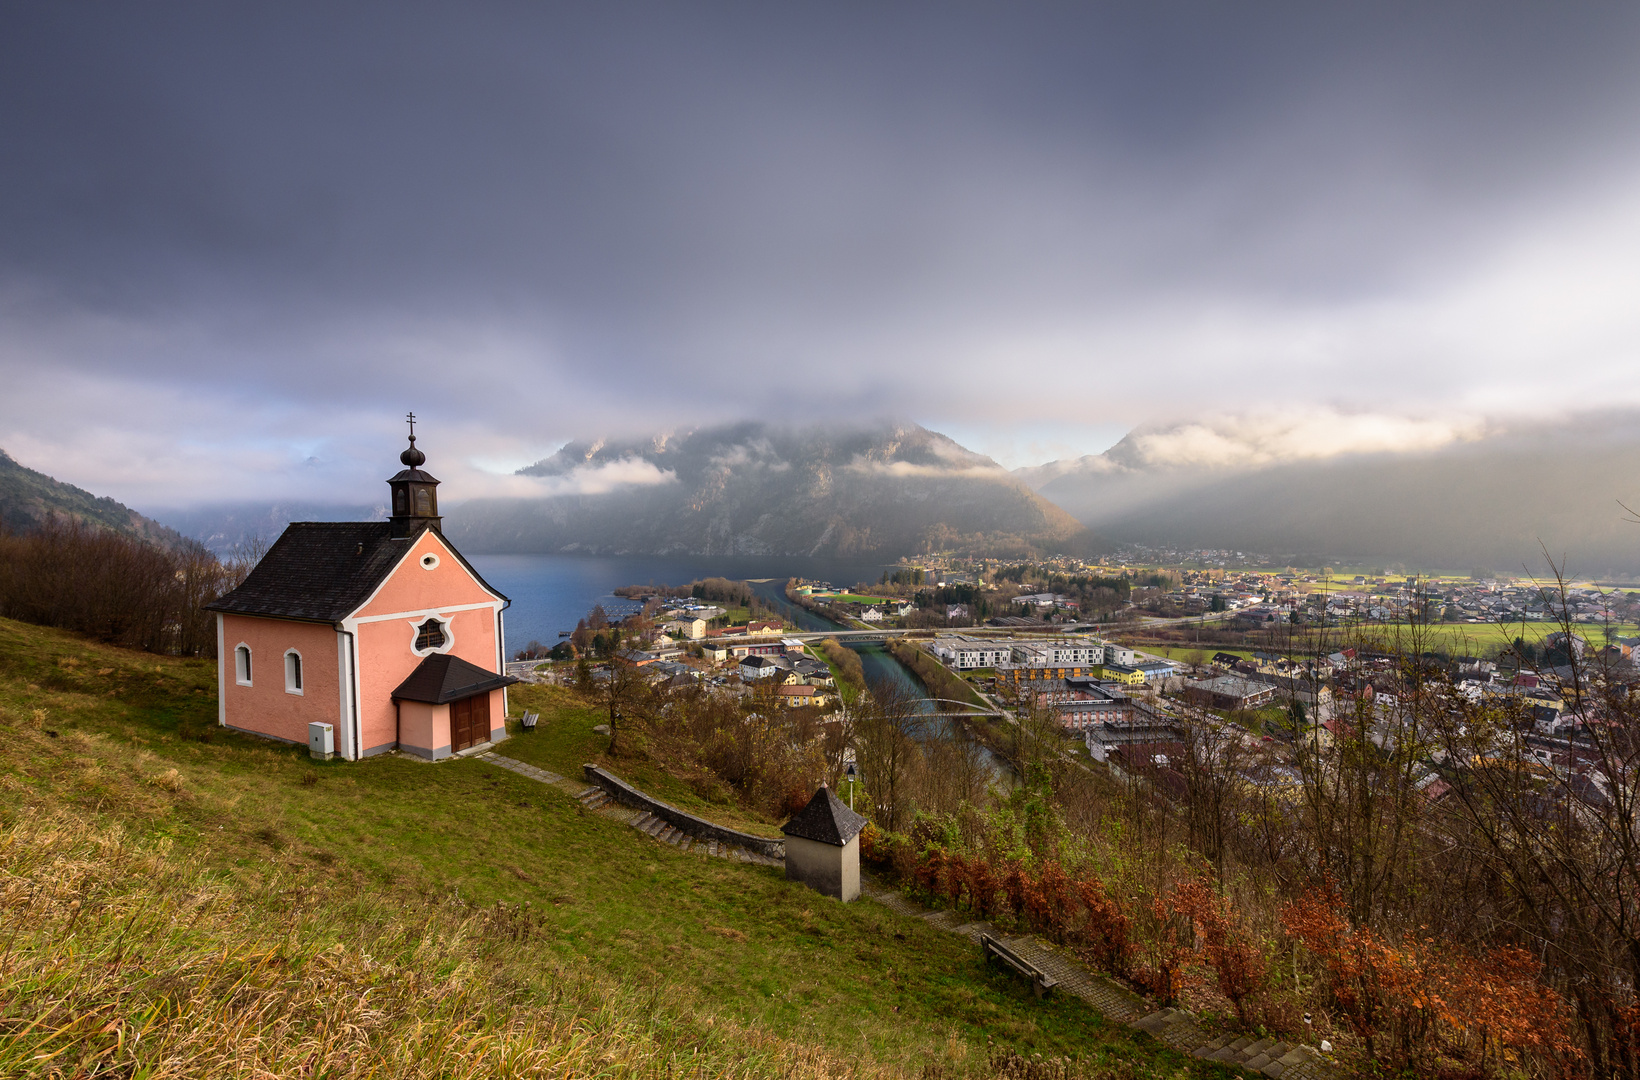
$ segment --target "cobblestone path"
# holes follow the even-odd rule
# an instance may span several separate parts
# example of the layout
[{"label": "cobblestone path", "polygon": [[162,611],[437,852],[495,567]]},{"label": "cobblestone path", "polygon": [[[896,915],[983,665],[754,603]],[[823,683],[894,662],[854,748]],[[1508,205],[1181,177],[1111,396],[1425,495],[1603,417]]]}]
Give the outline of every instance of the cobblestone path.
[{"label": "cobblestone path", "polygon": [[896,912],[978,942],[983,933],[997,939],[1057,982],[1056,990],[1084,999],[1108,1017],[1148,1032],[1177,1051],[1234,1065],[1261,1075],[1284,1080],[1336,1080],[1344,1075],[1314,1048],[1267,1039],[1230,1036],[1209,1038],[1185,1009],[1152,1010],[1143,999],[1116,981],[1092,971],[1064,951],[1034,937],[1002,934],[991,923],[970,921],[948,910],[927,910],[893,889],[867,882],[862,894]]}]

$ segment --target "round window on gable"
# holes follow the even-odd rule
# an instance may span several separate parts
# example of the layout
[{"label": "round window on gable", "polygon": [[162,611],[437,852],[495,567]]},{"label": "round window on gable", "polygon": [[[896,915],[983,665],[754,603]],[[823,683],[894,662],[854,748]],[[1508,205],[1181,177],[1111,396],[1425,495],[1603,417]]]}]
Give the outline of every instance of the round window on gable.
[{"label": "round window on gable", "polygon": [[427,553],[422,556],[420,560],[421,567],[426,570],[433,570],[439,565],[440,561],[439,556],[433,553]]}]

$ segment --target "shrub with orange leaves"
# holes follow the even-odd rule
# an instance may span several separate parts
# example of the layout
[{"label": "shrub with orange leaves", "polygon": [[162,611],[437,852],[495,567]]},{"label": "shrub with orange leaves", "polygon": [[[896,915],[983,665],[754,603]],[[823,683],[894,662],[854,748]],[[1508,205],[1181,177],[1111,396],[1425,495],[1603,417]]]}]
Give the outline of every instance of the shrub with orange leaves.
[{"label": "shrub with orange leaves", "polygon": [[1026,910],[1026,898],[1030,883],[1030,878],[1022,863],[1016,860],[1010,860],[1005,866],[1001,875],[999,884],[1013,914],[1019,918],[1023,918]]},{"label": "shrub with orange leaves", "polygon": [[1269,977],[1269,967],[1263,952],[1237,915],[1229,898],[1218,895],[1206,882],[1186,881],[1173,886],[1171,901],[1175,910],[1191,919],[1201,940],[1203,957],[1215,973],[1218,988],[1231,1002],[1243,1023],[1247,1020],[1246,1007],[1249,999],[1266,988]]},{"label": "shrub with orange leaves", "polygon": [[939,883],[939,890],[953,908],[961,908],[969,879],[969,861],[961,852],[948,854]]},{"label": "shrub with orange leaves", "polygon": [[972,908],[981,919],[990,919],[996,916],[999,910],[999,880],[990,863],[984,857],[976,856],[968,864],[966,885]]},{"label": "shrub with orange leaves", "polygon": [[1198,958],[1188,921],[1177,912],[1164,896],[1156,896],[1140,909],[1141,918],[1137,920],[1139,964],[1131,976],[1163,1005],[1173,1005],[1184,990],[1199,983],[1191,969]]},{"label": "shrub with orange leaves", "polygon": [[945,869],[948,859],[945,848],[931,845],[923,851],[913,870],[913,876],[917,886],[927,893],[933,894],[941,892]]},{"label": "shrub with orange leaves", "polygon": [[1117,901],[1110,897],[1102,881],[1096,876],[1090,876],[1075,883],[1076,894],[1082,908],[1083,919],[1080,934],[1081,941],[1100,966],[1116,975],[1125,976],[1130,973],[1133,959],[1132,920]]},{"label": "shrub with orange leaves", "polygon": [[867,823],[859,834],[859,847],[861,859],[868,864],[879,864],[887,862],[886,854],[883,850],[884,833],[873,823]]},{"label": "shrub with orange leaves", "polygon": [[1444,1049],[1473,1053],[1483,1075],[1501,1063],[1503,1049],[1533,1055],[1558,1073],[1577,1072],[1583,1053],[1572,1038],[1572,1018],[1566,1000],[1542,982],[1540,965],[1529,953],[1517,948],[1499,948],[1481,958],[1429,938],[1407,934],[1395,942],[1348,921],[1343,900],[1330,890],[1313,889],[1282,909],[1283,927],[1327,966],[1330,996],[1373,1056],[1385,1050],[1392,1065],[1427,1064]]},{"label": "shrub with orange leaves", "polygon": [[1026,881],[1025,901],[1025,916],[1031,927],[1051,940],[1061,943],[1067,940],[1070,922],[1074,917],[1075,896],[1070,879],[1056,861],[1048,861],[1042,865],[1034,876]]}]

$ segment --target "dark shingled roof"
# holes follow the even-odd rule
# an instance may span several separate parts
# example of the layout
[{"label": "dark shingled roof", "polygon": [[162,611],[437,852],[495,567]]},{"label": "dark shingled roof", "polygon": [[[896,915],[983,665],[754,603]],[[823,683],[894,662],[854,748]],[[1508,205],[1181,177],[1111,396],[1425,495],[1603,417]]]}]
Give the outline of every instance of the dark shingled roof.
[{"label": "dark shingled roof", "polygon": [[[358,609],[413,546],[420,535],[420,530],[407,537],[393,539],[389,522],[295,522],[289,526],[238,588],[208,605],[206,609],[226,613],[277,617],[333,623],[339,622]],[[458,553],[456,557],[491,593],[496,593]]]},{"label": "dark shingled roof", "polygon": [[516,678],[488,671],[458,657],[447,654],[431,654],[424,658],[411,674],[392,694],[392,699],[442,704],[474,696],[518,682]]},{"label": "dark shingled roof", "polygon": [[867,823],[865,818],[857,814],[840,801],[827,786],[822,786],[815,794],[805,808],[791,818],[782,828],[783,834],[842,847],[860,833]]}]

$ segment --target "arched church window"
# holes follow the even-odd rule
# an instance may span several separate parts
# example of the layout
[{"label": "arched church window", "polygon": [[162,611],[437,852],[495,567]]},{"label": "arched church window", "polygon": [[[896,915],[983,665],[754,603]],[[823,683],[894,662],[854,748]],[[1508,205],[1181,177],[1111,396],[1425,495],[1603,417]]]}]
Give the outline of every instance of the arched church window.
[{"label": "arched church window", "polygon": [[442,621],[435,618],[428,618],[418,629],[415,645],[416,651],[424,651],[433,650],[443,647],[447,640]]},{"label": "arched church window", "polygon": [[395,513],[402,516],[406,511],[406,500],[404,488],[400,488],[395,491]]},{"label": "arched church window", "polygon": [[421,516],[431,516],[431,502],[429,488],[419,487],[415,491],[415,497],[416,515]]}]

